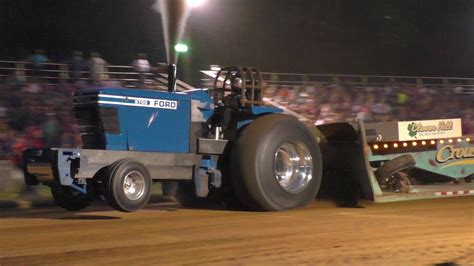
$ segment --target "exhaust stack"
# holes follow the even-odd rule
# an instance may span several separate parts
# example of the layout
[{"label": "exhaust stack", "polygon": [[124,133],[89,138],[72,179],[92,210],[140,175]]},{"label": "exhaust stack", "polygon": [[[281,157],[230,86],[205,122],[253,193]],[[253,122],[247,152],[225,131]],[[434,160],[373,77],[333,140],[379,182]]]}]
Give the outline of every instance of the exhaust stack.
[{"label": "exhaust stack", "polygon": [[167,55],[168,69],[168,91],[174,92],[176,88],[177,59],[178,55],[174,49],[174,45],[178,43],[181,38],[184,31],[186,20],[189,14],[189,9],[186,3],[186,0],[158,0],[160,12],[161,12],[165,43]]},{"label": "exhaust stack", "polygon": [[177,72],[177,68],[176,64],[170,64],[169,63],[167,73],[168,71],[168,92],[175,92],[176,90]]}]

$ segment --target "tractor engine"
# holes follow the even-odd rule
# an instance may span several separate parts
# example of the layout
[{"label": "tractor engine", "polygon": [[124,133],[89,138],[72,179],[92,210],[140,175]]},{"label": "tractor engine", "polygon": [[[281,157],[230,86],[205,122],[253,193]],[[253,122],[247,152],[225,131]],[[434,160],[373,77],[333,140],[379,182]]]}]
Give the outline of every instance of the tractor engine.
[{"label": "tractor engine", "polygon": [[103,88],[97,89],[80,91],[74,95],[74,112],[79,128],[84,149],[90,149],[161,152],[189,153],[193,151],[194,147],[193,140],[199,136],[203,123],[207,121],[213,113],[213,102],[206,92],[198,90],[187,93],[171,93],[159,91],[126,89],[122,88]]}]

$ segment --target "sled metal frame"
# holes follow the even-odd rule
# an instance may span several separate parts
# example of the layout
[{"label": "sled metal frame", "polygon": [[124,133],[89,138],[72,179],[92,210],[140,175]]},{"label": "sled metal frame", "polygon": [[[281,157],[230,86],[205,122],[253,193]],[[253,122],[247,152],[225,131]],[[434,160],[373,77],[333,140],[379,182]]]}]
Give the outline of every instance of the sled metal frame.
[{"label": "sled metal frame", "polygon": [[[322,136],[321,147],[325,167],[331,169],[337,169],[327,177],[334,175],[346,175],[356,183],[360,187],[361,198],[377,202],[390,202],[421,199],[474,195],[474,180],[468,183],[459,175],[463,171],[466,177],[474,174],[474,163],[451,166],[458,175],[448,174],[447,178],[452,178],[453,182],[434,183],[410,186],[410,192],[391,192],[383,191],[374,173],[376,169],[372,164],[389,160],[405,154],[411,154],[417,163],[415,169],[426,172],[435,176],[442,176],[426,159],[433,155],[438,150],[446,145],[451,144],[448,139],[442,143],[438,142],[432,149],[413,149],[407,148],[405,152],[392,152],[388,151],[381,154],[374,154],[372,150],[374,143],[382,143],[379,132],[381,128],[392,127],[394,122],[390,125],[386,123],[366,123],[359,121],[354,122],[327,124],[316,126]],[[474,147],[473,136],[462,136],[461,147]],[[420,163],[420,160],[425,160],[425,163]]]}]

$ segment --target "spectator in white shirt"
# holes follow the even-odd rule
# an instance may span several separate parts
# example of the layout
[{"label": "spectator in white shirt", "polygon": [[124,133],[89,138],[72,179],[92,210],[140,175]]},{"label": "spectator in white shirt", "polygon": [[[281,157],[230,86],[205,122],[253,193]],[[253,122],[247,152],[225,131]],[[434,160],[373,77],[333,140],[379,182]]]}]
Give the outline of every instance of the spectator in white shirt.
[{"label": "spectator in white shirt", "polygon": [[148,60],[147,59],[145,54],[140,53],[140,54],[137,55],[137,59],[134,60],[132,64],[133,64],[134,70],[138,73],[140,82],[142,84],[145,82],[146,76],[150,71],[150,64]]},{"label": "spectator in white shirt", "polygon": [[106,78],[107,69],[108,63],[102,58],[101,58],[99,53],[91,53],[91,57],[89,61],[90,75],[91,79],[94,84],[97,84],[101,85],[102,83]]}]

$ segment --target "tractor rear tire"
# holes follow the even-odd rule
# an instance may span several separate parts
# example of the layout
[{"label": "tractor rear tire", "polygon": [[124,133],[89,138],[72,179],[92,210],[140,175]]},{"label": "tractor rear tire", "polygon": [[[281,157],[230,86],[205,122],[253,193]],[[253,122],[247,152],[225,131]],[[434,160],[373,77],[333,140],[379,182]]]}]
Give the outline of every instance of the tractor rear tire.
[{"label": "tractor rear tire", "polygon": [[242,130],[233,151],[232,167],[234,191],[241,202],[247,207],[254,210],[273,211],[292,209],[304,206],[314,200],[321,184],[322,168],[321,152],[316,138],[307,127],[295,118],[281,114],[269,114],[258,118]]},{"label": "tractor rear tire", "polygon": [[78,211],[84,209],[90,205],[91,201],[86,197],[88,196],[77,191],[72,188],[67,186],[57,185],[56,184],[51,186],[51,190],[52,196],[56,204],[61,207],[67,210],[72,211]]},{"label": "tractor rear tire", "polygon": [[149,172],[145,166],[136,160],[125,158],[112,163],[108,168],[107,172],[104,177],[103,188],[103,192],[106,200],[111,207],[119,211],[126,212],[132,212],[143,208],[149,201],[151,194],[151,188],[152,182]]}]

